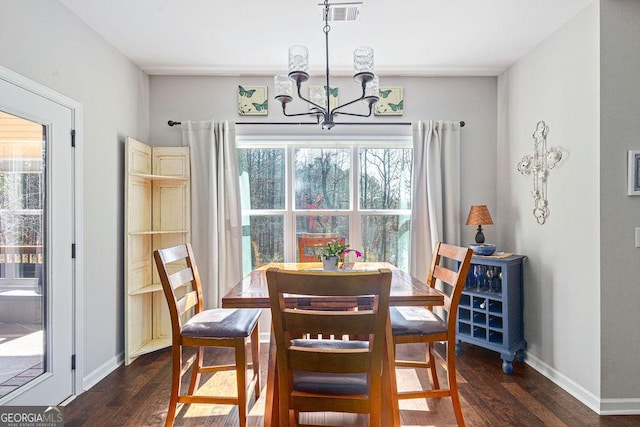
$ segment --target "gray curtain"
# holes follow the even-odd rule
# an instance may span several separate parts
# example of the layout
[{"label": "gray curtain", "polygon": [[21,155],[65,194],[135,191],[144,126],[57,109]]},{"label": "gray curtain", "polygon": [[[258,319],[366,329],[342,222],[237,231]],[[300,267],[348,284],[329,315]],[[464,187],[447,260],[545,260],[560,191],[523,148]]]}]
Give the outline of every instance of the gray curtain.
[{"label": "gray curtain", "polygon": [[192,243],[203,286],[203,291],[207,308],[219,307],[221,299],[227,291],[242,279],[242,241],[240,196],[237,163],[235,124],[224,121],[181,121],[183,146],[190,146],[191,156]]},{"label": "gray curtain", "polygon": [[426,280],[435,243],[439,241],[451,244],[459,245],[461,240],[460,209],[460,126],[458,121],[420,121],[412,125],[413,139],[413,189],[411,223],[412,227],[410,249],[410,274],[422,281]]}]

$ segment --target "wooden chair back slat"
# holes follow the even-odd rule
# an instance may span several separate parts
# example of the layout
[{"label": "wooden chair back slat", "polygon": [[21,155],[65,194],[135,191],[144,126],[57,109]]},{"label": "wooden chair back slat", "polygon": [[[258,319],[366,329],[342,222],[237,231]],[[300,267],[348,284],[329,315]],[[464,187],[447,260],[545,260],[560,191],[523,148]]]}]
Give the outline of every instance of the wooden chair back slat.
[{"label": "wooden chair back slat", "polygon": [[334,335],[348,334],[367,335],[375,332],[375,326],[376,314],[371,310],[361,312],[357,311],[351,312],[345,311],[343,316],[336,316],[326,311],[299,310],[286,310],[283,314],[283,319],[285,323],[285,330],[295,336],[307,333],[313,334]]},{"label": "wooden chair back slat", "polygon": [[[371,289],[368,284],[372,279],[377,280],[379,272],[363,271],[352,271],[348,272],[344,271],[328,272],[306,271],[292,271],[280,270],[281,275],[279,276],[278,289],[280,293],[297,294],[304,296],[343,296],[370,295],[363,291],[365,289]],[[380,271],[390,271],[387,269],[381,269]]]},{"label": "wooden chair back slat", "polygon": [[453,271],[447,268],[440,265],[436,265],[432,275],[437,279],[438,279],[450,285],[454,285],[456,281],[458,276],[457,271]]},{"label": "wooden chair back slat", "polygon": [[162,256],[164,264],[170,264],[179,260],[188,258],[188,248],[184,245],[180,245],[174,247],[163,250]]},{"label": "wooden chair back slat", "polygon": [[370,351],[366,349],[344,350],[333,352],[326,351],[319,355],[317,351],[309,351],[308,348],[291,346],[289,354],[289,368],[292,370],[302,370],[310,372],[341,373],[341,374],[358,373],[369,373],[371,360]]},{"label": "wooden chair back slat", "polygon": [[169,280],[173,289],[175,290],[181,287],[186,285],[190,285],[194,279],[193,272],[191,268],[186,268],[170,275]]},{"label": "wooden chair back slat", "polygon": [[193,307],[198,305],[198,297],[196,291],[191,291],[184,295],[184,296],[177,300],[177,304],[176,304],[178,312],[181,316],[183,314]]},{"label": "wooden chair back slat", "polygon": [[345,237],[334,234],[330,234],[326,235],[302,235],[298,236],[298,262],[318,262],[318,257],[315,252],[311,253],[304,249],[310,249],[319,248],[325,246],[329,243],[337,240],[339,244],[344,245],[346,241]]}]

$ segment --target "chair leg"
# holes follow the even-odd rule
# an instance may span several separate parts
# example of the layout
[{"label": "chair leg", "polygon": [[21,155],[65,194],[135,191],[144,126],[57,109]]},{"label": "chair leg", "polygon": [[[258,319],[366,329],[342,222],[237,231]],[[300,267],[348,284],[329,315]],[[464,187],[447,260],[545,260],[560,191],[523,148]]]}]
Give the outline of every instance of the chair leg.
[{"label": "chair leg", "polygon": [[235,352],[236,376],[237,383],[238,409],[240,427],[245,427],[247,420],[247,395],[246,374],[247,370],[246,349],[246,340],[243,338],[236,341]]},{"label": "chair leg", "polygon": [[439,381],[438,379],[436,367],[435,360],[433,353],[434,350],[433,343],[426,343],[426,356],[427,362],[429,366],[429,373],[430,379],[433,389],[440,389]]},{"label": "chair leg", "polygon": [[372,427],[381,427],[382,425],[382,416],[381,412],[382,406],[383,405],[374,403],[375,404],[372,404],[371,410],[369,414],[368,425]]},{"label": "chair leg", "polygon": [[295,410],[290,410],[289,413],[289,422],[288,426],[291,427],[297,427],[299,424],[299,419],[300,415],[299,411]]},{"label": "chair leg", "polygon": [[204,347],[197,347],[197,354],[192,366],[192,370],[189,389],[188,392],[189,395],[193,395],[198,388],[201,376],[201,372],[200,370],[203,365],[204,353]]},{"label": "chair leg", "polygon": [[253,373],[255,380],[255,386],[254,390],[256,401],[260,395],[261,391],[260,374],[260,364],[259,341],[259,329],[257,324],[251,335],[251,347],[252,359]]},{"label": "chair leg", "polygon": [[180,392],[182,360],[182,347],[174,344],[172,348],[172,379],[170,396],[170,400],[165,423],[165,427],[171,427],[175,418],[178,399]]},{"label": "chair leg", "polygon": [[289,410],[289,398],[288,394],[287,379],[282,377],[278,372],[279,379],[278,377],[280,391],[278,391],[279,395],[279,415],[280,427],[286,427],[293,426],[297,425],[299,415],[297,411]]},{"label": "chair leg", "polygon": [[463,427],[465,426],[457,384],[456,362],[455,345],[455,341],[450,340],[447,344],[447,369],[449,388],[454,411],[458,425],[458,426]]}]

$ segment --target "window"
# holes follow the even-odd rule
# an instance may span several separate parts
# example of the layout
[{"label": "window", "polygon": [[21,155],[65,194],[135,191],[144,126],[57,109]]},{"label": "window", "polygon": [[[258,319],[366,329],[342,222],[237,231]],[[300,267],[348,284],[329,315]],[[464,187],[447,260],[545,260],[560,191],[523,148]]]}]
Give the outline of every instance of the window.
[{"label": "window", "polygon": [[20,279],[38,279],[41,274],[43,259],[42,245],[43,241],[43,182],[42,159],[16,158],[0,160],[0,282],[4,285],[25,285]]},{"label": "window", "polygon": [[243,217],[243,265],[245,273],[259,265],[270,262],[297,262],[297,236],[310,233],[345,237],[352,248],[360,250],[363,254],[362,261],[387,261],[403,269],[408,269],[411,204],[412,148],[409,140],[394,141],[339,141],[316,143],[304,141],[265,142],[239,141],[238,158]]}]

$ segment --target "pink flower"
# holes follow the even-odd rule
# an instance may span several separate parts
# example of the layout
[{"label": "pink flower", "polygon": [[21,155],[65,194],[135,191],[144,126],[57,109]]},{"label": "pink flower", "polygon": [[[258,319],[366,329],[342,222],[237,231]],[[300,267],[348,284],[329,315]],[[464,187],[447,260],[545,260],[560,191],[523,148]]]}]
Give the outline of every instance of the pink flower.
[{"label": "pink flower", "polygon": [[351,252],[355,252],[355,253],[358,258],[362,256],[362,252],[361,252],[357,250],[349,249],[347,249],[343,252],[346,254]]}]

